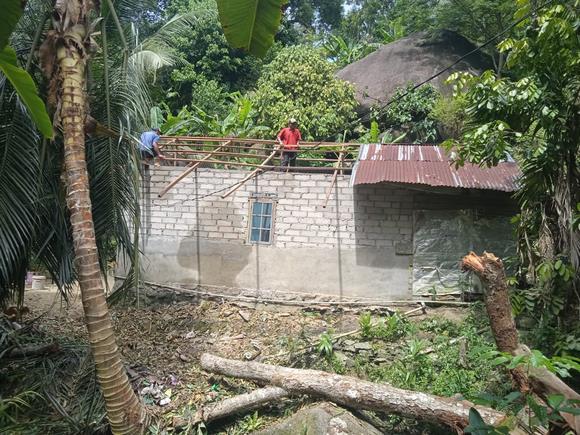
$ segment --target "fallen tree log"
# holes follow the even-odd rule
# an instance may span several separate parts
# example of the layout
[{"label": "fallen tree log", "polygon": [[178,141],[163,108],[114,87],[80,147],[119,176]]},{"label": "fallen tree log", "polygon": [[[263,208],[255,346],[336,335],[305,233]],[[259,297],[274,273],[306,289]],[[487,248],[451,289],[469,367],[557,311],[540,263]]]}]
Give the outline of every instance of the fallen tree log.
[{"label": "fallen tree log", "polygon": [[[484,252],[481,257],[472,252],[463,258],[462,269],[474,272],[480,279],[484,286],[484,299],[486,310],[490,320],[491,329],[499,351],[509,353],[514,356],[531,354],[530,350],[524,345],[520,344],[514,319],[512,314],[505,271],[502,261],[493,254]],[[521,392],[525,394],[531,391],[544,399],[550,394],[560,394],[569,400],[580,400],[580,394],[577,393],[553,373],[542,367],[517,367],[510,371],[515,384]],[[566,413],[562,413],[562,417],[575,432],[580,434],[580,416],[576,416]]]},{"label": "fallen tree log", "polygon": [[[451,427],[459,433],[468,425],[470,407],[476,408],[486,423],[495,426],[506,424],[506,415],[490,408],[475,405],[470,402],[440,397],[424,393],[399,389],[386,384],[378,384],[351,377],[332,374],[320,371],[295,369],[254,362],[245,362],[227,359],[205,353],[200,358],[201,367],[207,371],[224,375],[277,386],[292,394],[304,394],[321,397],[349,408],[381,411],[431,422]],[[517,430],[511,433],[521,433]]]},{"label": "fallen tree log", "polygon": [[53,342],[47,344],[33,345],[17,347],[8,352],[6,356],[9,358],[17,358],[30,357],[42,355],[59,352],[60,348],[57,342]]},{"label": "fallen tree log", "polygon": [[277,387],[266,387],[244,394],[236,396],[214,403],[204,406],[197,411],[192,423],[197,424],[202,422],[207,423],[235,414],[246,412],[257,408],[269,402],[273,402],[290,396],[284,389]]}]

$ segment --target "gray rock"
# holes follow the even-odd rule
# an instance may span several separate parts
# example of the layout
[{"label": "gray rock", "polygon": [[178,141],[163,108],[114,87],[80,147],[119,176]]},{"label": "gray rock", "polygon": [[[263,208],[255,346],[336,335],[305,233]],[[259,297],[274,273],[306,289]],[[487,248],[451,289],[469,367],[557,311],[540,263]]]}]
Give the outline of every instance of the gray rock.
[{"label": "gray rock", "polygon": [[[368,110],[371,106],[384,103],[392,97],[397,87],[404,87],[410,82],[417,84],[427,79],[435,72],[443,69],[473,50],[475,46],[464,37],[454,32],[448,31],[441,31],[436,34],[430,34],[426,32],[415,33],[383,46],[371,54],[362,59],[347,66],[337,73],[338,77],[354,84],[356,91],[356,97],[363,110]],[[489,57],[478,52],[464,59],[430,83],[441,91],[449,94],[452,88],[444,82],[454,71],[468,71],[478,75],[484,70],[492,66]]]},{"label": "gray rock", "polygon": [[331,403],[325,402],[312,407],[303,409],[291,416],[265,429],[258,432],[252,432],[256,435],[369,435],[379,435],[382,433],[367,423],[353,416],[350,412]]},{"label": "gray rock", "polygon": [[348,356],[344,353],[340,351],[336,351],[335,350],[334,355],[345,367],[350,368],[354,366],[354,362],[353,359]]},{"label": "gray rock", "polygon": [[366,342],[359,342],[354,345],[354,348],[358,351],[366,350],[368,351],[372,350],[372,346],[370,343]]}]

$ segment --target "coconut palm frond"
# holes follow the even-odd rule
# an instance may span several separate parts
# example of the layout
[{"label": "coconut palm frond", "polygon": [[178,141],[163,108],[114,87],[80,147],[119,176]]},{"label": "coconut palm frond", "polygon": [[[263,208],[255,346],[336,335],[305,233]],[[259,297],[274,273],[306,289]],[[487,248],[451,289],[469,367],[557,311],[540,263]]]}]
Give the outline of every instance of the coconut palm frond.
[{"label": "coconut palm frond", "polygon": [[195,15],[191,14],[176,15],[167,22],[157,31],[142,41],[140,41],[137,32],[133,26],[133,39],[135,46],[129,58],[129,64],[133,70],[141,70],[154,75],[156,71],[165,66],[168,66],[188,63],[175,50],[173,46],[176,39],[189,33],[194,25],[197,19]]},{"label": "coconut palm frond", "polygon": [[89,151],[87,156],[91,185],[91,197],[93,209],[93,217],[101,265],[105,270],[108,263],[116,258],[118,252],[130,259],[134,259],[137,242],[133,228],[138,222],[139,217],[138,188],[136,184],[138,177],[138,164],[134,150],[134,145],[126,139],[96,138],[88,142]]},{"label": "coconut palm frond", "polygon": [[40,200],[38,214],[39,221],[37,233],[33,245],[33,262],[43,264],[61,291],[62,296],[66,299],[77,277],[74,265],[74,253],[68,211],[66,207],[66,193],[64,185],[61,181],[62,167],[62,146],[58,143],[45,143],[41,149],[41,168],[42,178],[40,182]]},{"label": "coconut palm frond", "polygon": [[[175,15],[170,19],[160,28],[154,33],[142,41],[141,45],[143,49],[159,52],[161,50],[166,50],[171,53],[175,52],[173,47],[177,38],[188,35],[191,31],[191,28],[196,25],[198,19],[194,13]],[[138,43],[135,51],[139,51],[139,46]]]},{"label": "coconut palm frond", "polygon": [[[48,27],[48,18],[53,6],[51,0],[36,0],[26,2],[25,11],[18,23],[11,37],[11,44],[21,59],[27,59],[29,55],[35,55],[34,50],[30,50],[39,28],[41,28],[41,35]],[[39,48],[37,43],[35,49]]]},{"label": "coconut palm frond", "polygon": [[[123,23],[135,22],[141,20],[145,20],[150,21],[155,20],[158,15],[159,5],[157,0],[111,0],[120,21]],[[101,9],[102,13],[106,13],[108,9],[108,2],[105,0],[101,0]]]},{"label": "coconut palm frond", "polygon": [[167,53],[159,52],[143,49],[145,50],[140,50],[130,56],[129,60],[131,69],[142,69],[145,71],[154,73],[159,69],[165,66],[169,66],[173,64],[173,58]]},{"label": "coconut palm frond", "polygon": [[0,305],[16,291],[23,291],[26,266],[31,242],[34,236],[37,222],[36,207],[38,200],[37,182],[39,175],[38,151],[40,140],[25,109],[4,77],[0,74],[0,187],[0,244],[2,251],[0,258]]},{"label": "coconut palm frond", "polygon": [[[106,434],[108,427],[103,397],[99,390],[92,359],[87,344],[70,341],[68,337],[58,337],[60,351],[56,353],[49,353],[23,358],[12,364],[3,386],[3,390],[14,404],[13,409],[6,409],[6,403],[0,402],[0,412],[4,406],[4,414],[0,413],[0,423],[3,433],[39,433],[43,432],[65,434]],[[46,344],[51,337],[32,329],[27,329],[19,335],[19,340],[30,345],[39,344]],[[6,329],[7,346],[16,344],[14,330]]]}]

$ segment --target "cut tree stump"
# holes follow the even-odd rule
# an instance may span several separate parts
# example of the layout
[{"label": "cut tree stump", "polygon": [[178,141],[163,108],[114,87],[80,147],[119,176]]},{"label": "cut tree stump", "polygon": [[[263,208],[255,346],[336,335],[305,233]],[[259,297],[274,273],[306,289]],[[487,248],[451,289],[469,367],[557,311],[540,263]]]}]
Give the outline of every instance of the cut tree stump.
[{"label": "cut tree stump", "polygon": [[[312,396],[321,397],[338,404],[351,408],[386,412],[444,425],[454,429],[459,433],[468,425],[469,410],[473,407],[479,412],[486,423],[496,426],[506,423],[506,415],[490,408],[475,405],[469,402],[440,397],[424,393],[399,389],[386,384],[378,384],[351,377],[332,374],[320,371],[295,369],[253,362],[245,362],[227,359],[205,353],[200,358],[201,367],[207,371],[224,375],[277,386],[292,394],[307,394]],[[517,429],[511,433],[523,433]]]},{"label": "cut tree stump", "polygon": [[[472,252],[463,258],[462,269],[474,272],[480,279],[484,286],[484,299],[487,313],[489,317],[491,329],[499,351],[509,353],[514,356],[521,355],[530,355],[530,349],[519,343],[518,333],[512,313],[504,267],[502,261],[493,254],[485,252],[481,257]],[[510,371],[515,384],[521,392],[525,394],[531,391],[544,399],[550,394],[560,394],[569,400],[580,400],[580,395],[554,374],[542,367],[529,367],[527,372],[520,366]],[[562,412],[562,416],[568,424],[576,433],[580,434],[580,416],[576,416]]]}]

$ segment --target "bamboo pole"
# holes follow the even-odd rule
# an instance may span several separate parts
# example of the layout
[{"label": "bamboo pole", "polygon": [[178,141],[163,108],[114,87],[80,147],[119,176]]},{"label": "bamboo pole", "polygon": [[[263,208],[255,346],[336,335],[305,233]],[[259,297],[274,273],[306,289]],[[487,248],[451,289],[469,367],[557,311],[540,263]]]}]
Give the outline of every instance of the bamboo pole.
[{"label": "bamboo pole", "polygon": [[328,189],[326,195],[325,202],[324,200],[323,208],[326,208],[328,202],[334,186],[336,182],[338,171],[339,171],[338,168],[334,170],[333,175],[331,180],[331,184]]},{"label": "bamboo pole", "polygon": [[226,194],[221,195],[222,199],[230,195],[236,191],[244,184],[249,180],[258,174],[258,173],[263,171],[263,169],[268,162],[273,159],[276,154],[280,151],[281,147],[280,144],[262,163],[260,166],[253,171],[241,181],[232,188],[225,193]]},{"label": "bamboo pole", "polygon": [[[204,161],[208,160],[213,154],[208,154],[207,156],[199,161],[190,163],[189,167],[181,174],[172,180],[158,195],[159,199],[164,195],[178,183],[201,165]],[[228,145],[228,142],[224,142],[221,146],[215,149],[220,149]]]},{"label": "bamboo pole", "polygon": [[340,168],[340,170],[341,175],[345,174],[344,173],[343,169],[344,153],[344,146],[339,155],[339,157],[336,164],[336,168],[333,174],[330,187],[327,191],[326,197],[322,208],[326,208],[327,205],[331,194],[337,179],[337,176]]},{"label": "bamboo pole", "polygon": [[[165,144],[161,143],[160,144],[165,151],[171,147],[186,147],[191,150],[195,150],[195,148],[209,148],[218,146],[212,143],[211,144],[197,143],[179,143],[174,142]],[[344,148],[340,144],[335,146],[329,146],[323,147],[326,149],[321,149],[321,147],[304,147],[304,150],[311,153],[316,153],[339,152]],[[270,152],[272,148],[258,147],[238,145],[232,145],[228,147],[232,149],[252,151],[265,151]],[[353,149],[352,152],[356,152],[358,151]],[[204,150],[207,151],[212,151],[210,150]],[[339,148],[341,149],[334,149]]]},{"label": "bamboo pole", "polygon": [[[191,154],[195,155],[200,154],[210,154],[214,156],[227,156],[231,157],[252,158],[265,158],[268,156],[265,154],[250,154],[246,153],[226,152],[224,151],[220,152],[216,151],[198,150],[165,150],[165,152],[177,152],[183,155],[187,155]],[[312,162],[323,162],[336,163],[342,160],[339,159],[312,158],[304,157],[296,159],[299,161]],[[356,159],[343,159],[342,162],[352,162],[356,161]],[[275,159],[279,159],[276,156]]]},{"label": "bamboo pole", "polygon": [[[210,160],[183,158],[166,158],[165,161],[172,162],[170,161],[194,162],[201,162],[234,166],[247,167],[269,170],[279,168],[279,166],[271,165],[267,165],[256,163],[250,163],[230,161],[220,160]],[[334,170],[335,166],[297,166],[290,168],[290,172],[296,171],[297,172],[328,172]],[[353,168],[345,168],[342,170],[349,171]]]},{"label": "bamboo pole", "polygon": [[[276,145],[278,142],[274,140],[264,139],[239,138],[225,137],[214,137],[192,136],[161,136],[161,141],[175,139],[179,141],[217,142],[230,141],[234,143],[246,143],[267,144]],[[311,146],[311,147],[330,146],[341,146],[343,145],[357,147],[359,147],[363,144],[357,143],[346,143],[310,141],[301,141],[300,144],[301,148]]]}]

